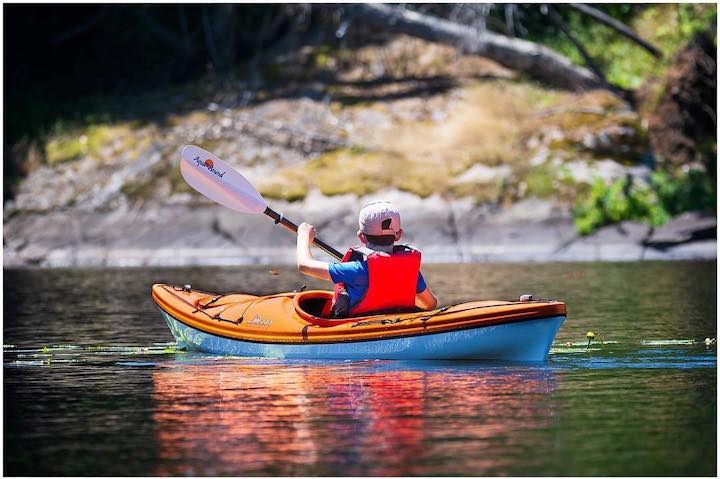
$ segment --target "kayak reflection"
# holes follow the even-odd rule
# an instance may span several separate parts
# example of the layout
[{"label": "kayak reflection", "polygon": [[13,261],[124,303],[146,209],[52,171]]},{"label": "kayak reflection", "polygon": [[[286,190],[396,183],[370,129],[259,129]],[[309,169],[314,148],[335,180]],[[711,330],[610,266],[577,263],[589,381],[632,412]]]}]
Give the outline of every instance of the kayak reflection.
[{"label": "kayak reflection", "polygon": [[556,386],[555,374],[548,369],[491,367],[459,363],[442,364],[383,362],[326,363],[255,360],[238,361],[222,360],[207,364],[176,364],[153,372],[155,438],[158,444],[158,475],[373,475],[481,474],[506,471],[502,458],[513,457],[506,449],[532,447],[517,441],[526,441],[528,428],[544,429],[551,414],[546,399]]}]

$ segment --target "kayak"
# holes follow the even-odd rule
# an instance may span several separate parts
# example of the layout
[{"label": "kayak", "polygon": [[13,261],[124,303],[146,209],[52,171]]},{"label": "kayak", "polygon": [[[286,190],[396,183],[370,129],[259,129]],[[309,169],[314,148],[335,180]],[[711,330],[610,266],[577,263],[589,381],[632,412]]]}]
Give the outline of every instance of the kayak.
[{"label": "kayak", "polygon": [[329,309],[333,292],[316,290],[260,296],[239,293],[217,294],[193,289],[189,286],[155,284],[152,288],[152,296],[180,348],[214,354],[255,357],[298,359],[475,359],[513,361],[542,361],[546,359],[552,342],[566,315],[565,303],[552,300],[499,301],[495,300],[475,301],[443,307],[435,310],[377,314],[336,320],[323,317]]}]

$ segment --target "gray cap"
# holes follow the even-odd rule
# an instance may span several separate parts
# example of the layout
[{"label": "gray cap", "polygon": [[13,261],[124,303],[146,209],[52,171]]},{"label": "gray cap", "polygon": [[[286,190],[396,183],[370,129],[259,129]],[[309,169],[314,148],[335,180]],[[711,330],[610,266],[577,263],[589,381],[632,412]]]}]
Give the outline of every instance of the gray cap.
[{"label": "gray cap", "polygon": [[397,234],[401,228],[399,211],[389,201],[375,201],[367,204],[363,206],[359,214],[359,226],[361,231],[367,235],[378,236]]}]

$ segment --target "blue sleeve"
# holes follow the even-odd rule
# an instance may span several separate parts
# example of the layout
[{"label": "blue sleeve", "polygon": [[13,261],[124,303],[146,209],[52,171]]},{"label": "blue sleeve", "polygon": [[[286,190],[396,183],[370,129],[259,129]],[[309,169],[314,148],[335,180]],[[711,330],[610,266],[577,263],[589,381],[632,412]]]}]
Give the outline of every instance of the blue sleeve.
[{"label": "blue sleeve", "polygon": [[423,274],[419,272],[418,277],[416,289],[416,294],[422,293],[427,287],[426,283],[422,275]]},{"label": "blue sleeve", "polygon": [[361,261],[350,261],[352,262],[340,263],[330,263],[328,270],[333,283],[342,283],[355,284],[363,280],[367,283],[367,272]]}]

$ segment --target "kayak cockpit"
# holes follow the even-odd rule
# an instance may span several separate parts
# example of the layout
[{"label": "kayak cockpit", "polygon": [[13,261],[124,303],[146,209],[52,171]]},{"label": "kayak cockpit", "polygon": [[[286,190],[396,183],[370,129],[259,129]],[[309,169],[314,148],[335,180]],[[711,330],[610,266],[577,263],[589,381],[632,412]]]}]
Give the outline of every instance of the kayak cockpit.
[{"label": "kayak cockpit", "polygon": [[329,291],[313,290],[299,293],[293,297],[293,305],[298,315],[307,322],[324,325],[331,324],[340,324],[355,321],[360,317],[365,317],[393,313],[411,313],[423,311],[419,308],[413,308],[409,310],[378,311],[371,314],[366,314],[345,318],[332,318],[331,305],[333,297],[333,292]]}]

